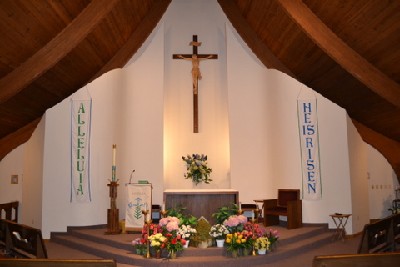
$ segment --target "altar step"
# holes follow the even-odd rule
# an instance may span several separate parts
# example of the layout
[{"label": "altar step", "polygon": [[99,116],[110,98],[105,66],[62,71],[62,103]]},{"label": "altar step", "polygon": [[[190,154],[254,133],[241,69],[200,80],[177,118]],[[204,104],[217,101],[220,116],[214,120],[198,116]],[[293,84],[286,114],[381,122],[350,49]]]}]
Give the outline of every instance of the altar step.
[{"label": "altar step", "polygon": [[316,226],[306,226],[300,229],[288,230],[283,228],[273,227],[280,231],[281,236],[276,250],[265,255],[241,257],[237,259],[233,259],[227,256],[225,249],[213,247],[205,249],[201,249],[190,247],[184,250],[178,258],[173,260],[159,259],[146,259],[142,256],[134,254],[134,250],[131,244],[132,240],[140,235],[136,234],[106,235],[104,226],[86,228],[78,227],[69,227],[67,233],[53,233],[50,241],[55,243],[78,251],[87,253],[99,258],[110,258],[114,259],[120,264],[136,266],[157,266],[163,263],[173,266],[198,266],[200,262],[208,266],[222,266],[227,264],[236,266],[240,266],[242,261],[246,261],[246,265],[250,266],[276,262],[282,259],[287,259],[325,245],[331,243],[332,232],[328,230],[326,225],[318,225]]}]

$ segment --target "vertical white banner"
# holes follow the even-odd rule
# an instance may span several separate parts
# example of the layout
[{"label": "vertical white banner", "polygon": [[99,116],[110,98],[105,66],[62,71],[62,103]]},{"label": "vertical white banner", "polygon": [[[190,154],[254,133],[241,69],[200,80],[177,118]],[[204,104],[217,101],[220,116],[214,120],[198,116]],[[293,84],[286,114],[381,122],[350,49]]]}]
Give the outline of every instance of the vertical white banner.
[{"label": "vertical white banner", "polygon": [[148,218],[146,219],[151,219],[152,201],[152,184],[128,184],[128,203],[126,209],[125,225],[126,229],[131,228],[138,229],[142,229],[144,222],[144,217],[141,210],[149,210]]},{"label": "vertical white banner", "polygon": [[299,133],[301,149],[302,180],[302,187],[303,199],[308,200],[320,200],[322,196],[322,191],[320,171],[319,140],[317,113],[317,100],[314,94],[307,93],[301,90],[297,100]]},{"label": "vertical white banner", "polygon": [[91,202],[90,177],[89,165],[90,159],[90,138],[91,116],[91,99],[85,100],[71,100],[71,196],[70,201],[83,202]]}]

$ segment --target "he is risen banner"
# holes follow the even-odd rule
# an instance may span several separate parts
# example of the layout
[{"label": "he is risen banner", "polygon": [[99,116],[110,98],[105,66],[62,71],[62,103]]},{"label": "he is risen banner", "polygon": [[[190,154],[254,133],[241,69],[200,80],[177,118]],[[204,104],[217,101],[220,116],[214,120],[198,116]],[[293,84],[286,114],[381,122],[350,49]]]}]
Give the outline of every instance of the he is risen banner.
[{"label": "he is risen banner", "polygon": [[302,178],[302,187],[303,199],[308,200],[320,200],[322,195],[322,190],[320,172],[319,142],[318,132],[317,109],[317,101],[315,95],[306,94],[302,89],[297,100],[298,110],[298,121],[301,150]]},{"label": "he is risen banner", "polygon": [[87,202],[91,201],[89,162],[90,158],[90,136],[91,114],[91,99],[87,100],[71,100],[71,112],[72,110],[71,119],[71,197],[70,201],[83,202]]}]

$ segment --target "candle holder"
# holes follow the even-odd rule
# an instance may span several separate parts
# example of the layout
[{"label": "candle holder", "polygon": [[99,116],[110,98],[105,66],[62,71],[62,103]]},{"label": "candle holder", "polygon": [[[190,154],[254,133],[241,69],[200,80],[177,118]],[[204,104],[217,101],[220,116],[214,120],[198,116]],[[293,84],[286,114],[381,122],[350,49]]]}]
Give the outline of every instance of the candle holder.
[{"label": "candle holder", "polygon": [[144,223],[146,226],[146,230],[147,234],[146,243],[147,252],[146,255],[143,256],[148,259],[151,258],[150,253],[150,239],[149,241],[150,229],[151,219],[149,220],[147,220],[147,215],[149,214],[149,210],[142,210],[142,214],[144,215]]},{"label": "candle holder", "polygon": [[[252,228],[253,236],[252,235],[253,240],[256,240],[256,237],[254,229],[255,229],[255,223],[256,219],[254,218],[251,219],[252,224]],[[256,256],[257,255],[255,250],[255,246],[253,242],[252,251],[252,256]],[[255,213],[254,210],[253,212]]]},{"label": "candle holder", "polygon": [[163,219],[164,218],[167,216],[167,211],[165,210],[163,210],[160,212]]},{"label": "candle holder", "polygon": [[120,234],[121,230],[119,226],[119,209],[117,209],[116,203],[117,193],[118,181],[110,181],[110,183],[106,185],[109,187],[110,207],[111,208],[107,210],[107,230],[106,234]]}]

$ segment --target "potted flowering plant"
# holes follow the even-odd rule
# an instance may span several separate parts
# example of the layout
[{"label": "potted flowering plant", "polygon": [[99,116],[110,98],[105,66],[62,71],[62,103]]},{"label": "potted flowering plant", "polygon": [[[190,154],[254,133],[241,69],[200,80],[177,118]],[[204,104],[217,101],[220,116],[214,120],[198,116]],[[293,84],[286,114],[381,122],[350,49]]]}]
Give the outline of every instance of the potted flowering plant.
[{"label": "potted flowering plant", "polygon": [[211,227],[209,234],[215,239],[216,239],[217,247],[223,247],[224,241],[227,234],[229,234],[229,231],[225,225],[221,224],[216,224],[212,226]]},{"label": "potted flowering plant", "polygon": [[265,229],[260,227],[259,224],[254,224],[250,222],[248,222],[244,224],[244,229],[248,231],[248,232],[252,232],[254,236],[259,237],[261,237],[266,235],[266,231]]},{"label": "potted flowering plant", "polygon": [[247,217],[246,217],[242,215],[232,215],[222,223],[225,225],[231,233],[240,232],[244,229],[244,225],[247,221]]},{"label": "potted flowering plant", "polygon": [[146,249],[147,249],[146,244],[146,239],[142,238],[137,238],[132,241],[132,244],[135,248],[138,255],[145,255]]},{"label": "potted flowering plant", "polygon": [[278,230],[270,229],[269,230],[265,235],[268,239],[270,242],[270,249],[273,250],[276,248],[279,237],[279,235]]},{"label": "potted flowering plant", "polygon": [[182,156],[182,160],[186,162],[186,167],[187,171],[184,175],[185,179],[192,179],[193,182],[197,185],[202,182],[208,184],[213,180],[209,178],[209,176],[212,171],[212,169],[207,166],[207,155],[201,154],[202,155],[196,154],[189,155],[189,153],[186,157]]},{"label": "potted flowering plant", "polygon": [[197,233],[197,230],[190,225],[184,225],[184,224],[180,226],[178,231],[177,234],[181,236],[182,239],[185,239],[186,243],[184,246],[186,248],[188,247],[190,239],[190,237]]},{"label": "potted flowering plant", "polygon": [[160,233],[157,233],[150,236],[149,235],[150,246],[154,249],[156,254],[156,258],[160,258],[161,254],[161,249],[165,247],[166,246],[167,238]]},{"label": "potted flowering plant", "polygon": [[233,233],[227,234],[225,242],[227,249],[227,251],[231,253],[232,257],[236,258],[239,254],[239,250],[245,247],[247,242],[247,241],[246,237],[241,234],[243,233],[237,232]]},{"label": "potted flowering plant", "polygon": [[254,244],[254,248],[257,250],[258,254],[265,254],[268,249],[269,249],[270,243],[270,242],[266,236],[262,236],[264,237],[258,237],[255,242]]},{"label": "potted flowering plant", "polygon": [[166,238],[167,239],[166,243],[166,247],[168,250],[170,259],[171,258],[176,258],[176,254],[177,252],[182,250],[183,246],[186,242],[186,240],[182,239],[182,238],[180,234],[178,234],[180,221],[177,217],[171,216],[167,216],[169,217],[163,218],[161,219],[159,223]]},{"label": "potted flowering plant", "polygon": [[166,234],[167,242],[166,241],[167,245],[166,246],[169,254],[168,256],[172,259],[176,258],[177,254],[177,252],[183,250],[183,246],[185,245],[186,241],[185,239],[182,239],[180,235],[175,231],[175,232]]}]

